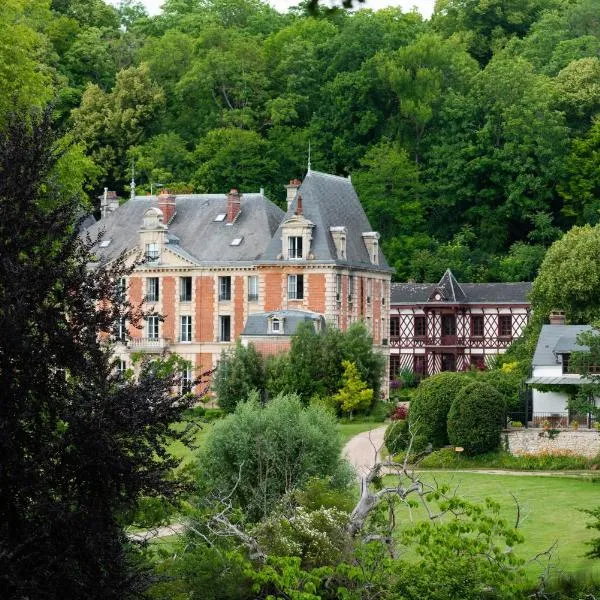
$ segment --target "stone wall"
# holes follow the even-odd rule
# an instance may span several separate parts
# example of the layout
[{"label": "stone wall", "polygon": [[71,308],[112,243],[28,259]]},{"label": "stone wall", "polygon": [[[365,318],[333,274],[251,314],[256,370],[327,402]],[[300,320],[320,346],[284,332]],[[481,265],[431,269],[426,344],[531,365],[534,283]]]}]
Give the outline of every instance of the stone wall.
[{"label": "stone wall", "polygon": [[569,453],[592,458],[600,452],[600,433],[595,430],[561,430],[550,440],[548,432],[541,429],[520,429],[506,432],[508,439],[508,449],[514,455],[548,453]]}]

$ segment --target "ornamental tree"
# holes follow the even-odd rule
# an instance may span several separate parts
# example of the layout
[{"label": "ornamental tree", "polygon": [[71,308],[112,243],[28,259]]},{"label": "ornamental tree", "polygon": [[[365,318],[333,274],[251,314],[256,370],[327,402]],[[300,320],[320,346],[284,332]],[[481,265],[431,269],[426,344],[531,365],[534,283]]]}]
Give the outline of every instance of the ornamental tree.
[{"label": "ornamental tree", "polygon": [[342,378],[342,387],[339,391],[333,398],[334,402],[338,405],[343,413],[348,413],[351,419],[354,411],[368,409],[371,404],[373,396],[373,390],[367,388],[366,384],[360,377],[355,363],[347,360],[343,360],[342,364],[344,371]]}]

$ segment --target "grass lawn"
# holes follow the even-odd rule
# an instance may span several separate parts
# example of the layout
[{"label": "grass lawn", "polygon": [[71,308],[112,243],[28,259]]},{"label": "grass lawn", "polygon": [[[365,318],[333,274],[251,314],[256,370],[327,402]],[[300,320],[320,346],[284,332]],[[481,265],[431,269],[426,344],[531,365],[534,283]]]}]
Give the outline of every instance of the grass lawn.
[{"label": "grass lawn", "polygon": [[[511,493],[519,500],[521,514],[521,530],[526,541],[515,549],[519,555],[527,559],[548,548],[556,541],[553,564],[559,570],[573,574],[588,571],[600,576],[600,565],[598,561],[582,557],[587,550],[586,542],[597,533],[585,528],[589,518],[581,513],[580,509],[592,508],[600,504],[600,482],[579,478],[476,474],[472,473],[422,473],[423,480],[436,480],[440,483],[448,483],[454,488],[458,486],[457,496],[477,502],[489,497],[501,503],[502,513],[509,523],[515,521],[516,509]],[[530,564],[527,568],[528,573],[533,579],[539,574],[542,565]],[[413,513],[418,518],[424,518],[424,511],[420,510]]]},{"label": "grass lawn", "polygon": [[[196,448],[189,448],[179,441],[173,441],[167,448],[170,453],[175,457],[183,459],[182,466],[186,465],[192,461],[197,451],[197,448],[201,446],[211,427],[212,427],[212,423],[208,423],[198,422],[198,427],[193,436],[193,446]],[[179,423],[173,426],[181,428],[186,425],[182,423]]]},{"label": "grass lawn", "polygon": [[360,433],[384,426],[384,423],[367,422],[363,422],[356,420],[358,421],[339,423],[338,426],[344,446],[351,438]]}]

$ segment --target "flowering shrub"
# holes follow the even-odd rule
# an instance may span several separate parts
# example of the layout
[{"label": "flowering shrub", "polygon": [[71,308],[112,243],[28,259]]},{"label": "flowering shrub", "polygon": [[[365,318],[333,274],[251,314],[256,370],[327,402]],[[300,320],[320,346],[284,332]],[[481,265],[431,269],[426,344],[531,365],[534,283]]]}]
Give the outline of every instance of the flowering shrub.
[{"label": "flowering shrub", "polygon": [[391,414],[390,417],[391,421],[406,420],[408,415],[408,407],[404,404],[397,406]]}]

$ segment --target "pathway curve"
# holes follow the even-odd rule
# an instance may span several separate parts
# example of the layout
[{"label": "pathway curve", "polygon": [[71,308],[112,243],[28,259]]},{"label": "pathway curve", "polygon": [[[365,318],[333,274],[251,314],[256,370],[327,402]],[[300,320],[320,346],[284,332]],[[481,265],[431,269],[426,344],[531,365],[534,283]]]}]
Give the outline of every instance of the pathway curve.
[{"label": "pathway curve", "polygon": [[129,533],[128,536],[132,541],[141,542],[147,542],[153,539],[162,538],[183,533],[185,525],[182,523],[173,523],[166,526],[154,528],[133,533]]},{"label": "pathway curve", "polygon": [[344,447],[343,451],[343,455],[354,467],[358,475],[365,474],[381,457],[379,451],[383,448],[386,426],[381,426],[372,430],[358,434],[349,440]]}]

